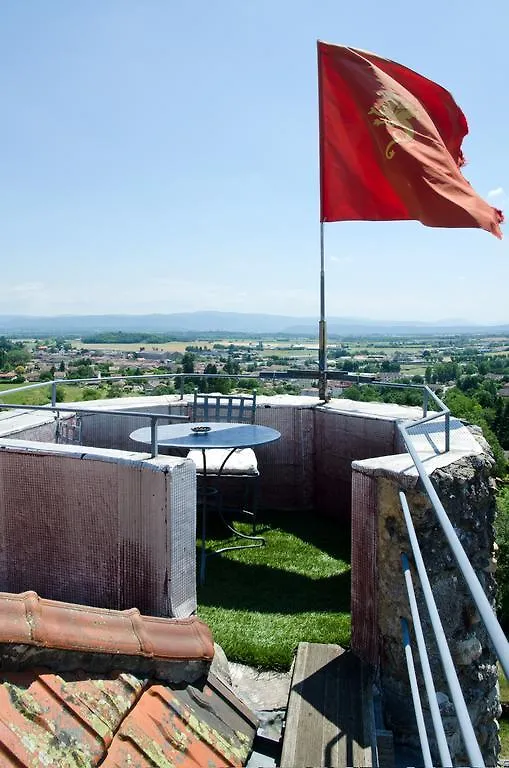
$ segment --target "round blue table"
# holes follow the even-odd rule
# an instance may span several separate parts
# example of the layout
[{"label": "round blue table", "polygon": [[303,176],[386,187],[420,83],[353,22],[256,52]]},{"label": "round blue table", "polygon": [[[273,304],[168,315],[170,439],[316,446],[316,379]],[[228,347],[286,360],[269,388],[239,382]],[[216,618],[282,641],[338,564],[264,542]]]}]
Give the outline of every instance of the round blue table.
[{"label": "round blue table", "polygon": [[[158,426],[156,431],[157,445],[163,447],[196,449],[233,449],[258,446],[277,440],[282,436],[277,430],[260,425],[233,423],[207,422],[202,424],[184,423]],[[151,427],[136,429],[130,436],[133,441],[145,444],[151,444]],[[193,432],[192,427],[208,426],[210,430],[206,432]]]}]

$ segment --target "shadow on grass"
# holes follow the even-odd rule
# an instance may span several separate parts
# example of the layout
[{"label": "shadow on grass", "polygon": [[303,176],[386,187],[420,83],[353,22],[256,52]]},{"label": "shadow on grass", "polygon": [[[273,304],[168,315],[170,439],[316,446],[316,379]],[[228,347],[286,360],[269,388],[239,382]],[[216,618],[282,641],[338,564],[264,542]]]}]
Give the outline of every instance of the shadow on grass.
[{"label": "shadow on grass", "polygon": [[[350,631],[350,598],[349,535],[337,535],[339,527],[335,522],[312,515],[284,513],[264,513],[257,532],[266,538],[266,547],[238,550],[207,557],[206,583],[198,589],[198,615],[210,624],[217,642],[222,646],[230,660],[266,669],[289,669],[295,648],[300,641],[348,644]],[[233,538],[224,540],[225,530],[218,518],[210,515],[208,550],[239,543]],[[244,533],[251,533],[251,525],[236,522],[236,526]]]},{"label": "shadow on grass", "polygon": [[350,571],[327,577],[315,578],[270,566],[243,562],[223,556],[208,556],[207,563],[206,582],[198,590],[198,601],[200,605],[265,613],[293,614],[309,612],[350,612]]},{"label": "shadow on grass", "polygon": [[351,527],[349,523],[322,516],[312,510],[311,512],[262,512],[259,517],[260,522],[259,531],[262,536],[265,527],[271,530],[276,527],[285,532],[291,534],[312,545],[336,559],[351,562]]}]

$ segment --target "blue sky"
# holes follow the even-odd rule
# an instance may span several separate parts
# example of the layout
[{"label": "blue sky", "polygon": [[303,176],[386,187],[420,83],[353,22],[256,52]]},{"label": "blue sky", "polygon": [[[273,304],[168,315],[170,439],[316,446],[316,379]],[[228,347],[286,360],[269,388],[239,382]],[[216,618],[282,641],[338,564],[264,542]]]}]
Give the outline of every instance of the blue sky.
[{"label": "blue sky", "polygon": [[[205,309],[314,316],[318,314],[319,260],[316,38],[370,50],[409,66],[449,88],[467,116],[471,132],[463,144],[468,163],[464,173],[478,192],[509,214],[509,101],[507,97],[507,35],[509,15],[508,0],[430,0],[424,6],[403,0],[213,0],[107,0],[26,2],[3,0],[0,11],[0,93],[2,99],[0,185],[0,314],[164,313]],[[509,322],[509,231],[503,242],[482,231],[429,229],[417,223],[346,223],[326,224],[327,315],[372,318],[430,320],[458,318],[479,322]]]}]

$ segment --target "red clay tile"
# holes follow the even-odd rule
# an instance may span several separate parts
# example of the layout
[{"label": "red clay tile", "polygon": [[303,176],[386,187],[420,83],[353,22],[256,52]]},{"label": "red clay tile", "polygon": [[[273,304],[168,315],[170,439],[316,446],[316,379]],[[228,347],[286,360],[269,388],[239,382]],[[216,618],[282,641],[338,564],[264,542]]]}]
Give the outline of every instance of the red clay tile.
[{"label": "red clay tile", "polygon": [[129,674],[117,673],[109,678],[72,673],[58,675],[42,670],[31,669],[20,673],[7,673],[0,678],[0,766],[7,768],[92,768],[99,765],[109,768],[149,768],[179,765],[199,768],[240,767],[247,761],[256,729],[257,721],[234,696],[212,682],[199,689],[189,686],[183,689],[148,682]]},{"label": "red clay tile", "polygon": [[208,627],[196,617],[185,619],[171,619],[142,616],[136,608],[124,611],[116,611],[41,599],[34,591],[18,594],[0,593],[0,643],[25,644],[45,648],[106,654],[117,654],[167,660],[196,660],[211,661],[214,652],[212,636]]},{"label": "red clay tile", "polygon": [[63,677],[42,671],[32,670],[4,675],[0,687],[0,765],[54,768],[97,765],[110,745],[114,734],[143,691],[144,683],[131,674],[119,673],[112,679],[83,677],[78,674],[67,674]]},{"label": "red clay tile", "polygon": [[[40,599],[34,591],[18,595],[0,593],[0,717],[0,766],[20,768],[92,768],[98,765],[109,767],[151,768],[186,763],[190,766],[242,766],[247,759],[256,730],[256,720],[232,693],[210,675],[205,686],[182,685],[206,673],[214,652],[212,637],[207,626],[196,618],[181,620],[141,616],[136,609],[118,612]],[[90,659],[93,671],[106,660],[108,673],[101,675],[69,670],[69,658],[73,664]],[[165,668],[176,675],[178,687],[147,680],[149,672],[166,681]],[[58,673],[32,666],[36,658],[45,658]],[[4,671],[17,663],[21,671]]]},{"label": "red clay tile", "polygon": [[242,731],[234,728],[214,713],[213,693],[208,689],[207,702],[194,691],[192,697],[185,691],[175,691],[166,686],[152,685],[143,694],[135,707],[125,719],[113,740],[103,763],[104,768],[122,768],[127,765],[136,768],[148,768],[155,766],[179,765],[200,768],[241,767],[248,757],[255,729],[250,725]]},{"label": "red clay tile", "polygon": [[14,642],[25,643],[31,643],[31,629],[27,619],[24,596],[33,595],[37,593],[25,593],[21,595],[6,593],[0,593],[0,643]]}]

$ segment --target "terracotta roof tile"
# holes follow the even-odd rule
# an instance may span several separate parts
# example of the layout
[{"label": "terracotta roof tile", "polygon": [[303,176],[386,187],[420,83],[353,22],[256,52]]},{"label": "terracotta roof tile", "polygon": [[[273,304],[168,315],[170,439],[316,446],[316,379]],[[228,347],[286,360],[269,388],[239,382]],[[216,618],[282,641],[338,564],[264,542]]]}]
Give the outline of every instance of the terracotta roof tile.
[{"label": "terracotta roof tile", "polygon": [[[257,725],[256,719],[228,688],[208,673],[214,649],[211,633],[207,626],[195,617],[182,620],[142,616],[136,609],[119,612],[41,599],[34,591],[18,595],[0,592],[0,766],[20,768],[85,768],[97,766],[141,768],[166,767],[177,764],[214,768],[243,765],[248,758]],[[52,669],[41,666],[41,659],[50,664]],[[88,664],[88,673],[76,665]]]},{"label": "terracotta roof tile", "polygon": [[[53,660],[56,651],[62,651],[56,662],[59,669],[91,668],[95,671],[106,671],[110,669],[127,669],[174,682],[184,679],[188,682],[206,672],[214,654],[213,639],[208,626],[196,617],[176,619],[142,616],[137,609],[118,611],[58,602],[41,598],[33,591],[20,594],[0,593],[0,638],[3,666],[9,668],[24,667],[27,663],[55,667]],[[133,659],[138,660],[133,668]]]},{"label": "terracotta roof tile", "polygon": [[136,608],[123,611],[117,611],[42,599],[34,591],[18,594],[0,593],[0,642],[18,642],[47,647],[105,653],[118,653],[172,659],[211,659],[213,655],[213,646],[208,626],[196,617],[185,619],[174,619],[142,616]]},{"label": "terracotta roof tile", "polygon": [[210,681],[201,691],[190,686],[184,690],[172,690],[169,686],[153,685],[143,694],[136,707],[126,718],[114,738],[103,764],[106,768],[120,768],[127,765],[142,768],[153,765],[162,766],[181,764],[197,767],[242,766],[248,757],[257,722],[252,715],[247,717],[242,704],[234,701],[233,694],[225,697],[222,687],[217,687]]},{"label": "terracotta roof tile", "polygon": [[16,768],[86,768],[100,765],[106,768],[164,768],[175,765],[216,768],[220,766],[243,766],[247,760],[256,730],[257,721],[234,696],[212,678],[201,688],[188,687],[183,689],[149,682],[125,673],[118,673],[108,678],[70,673],[56,675],[44,670],[31,670],[20,673],[6,673],[0,680],[0,766]]},{"label": "terracotta roof tile", "polygon": [[30,670],[20,673],[10,673],[3,677],[0,687],[0,765],[5,766],[46,766],[50,768],[61,766],[96,766],[110,745],[115,732],[142,692],[144,683],[132,675],[121,673],[113,679],[88,678],[75,674],[67,674],[65,678],[39,670]]}]

